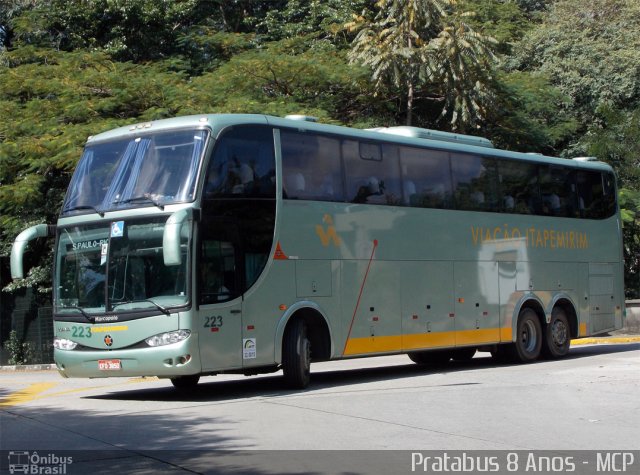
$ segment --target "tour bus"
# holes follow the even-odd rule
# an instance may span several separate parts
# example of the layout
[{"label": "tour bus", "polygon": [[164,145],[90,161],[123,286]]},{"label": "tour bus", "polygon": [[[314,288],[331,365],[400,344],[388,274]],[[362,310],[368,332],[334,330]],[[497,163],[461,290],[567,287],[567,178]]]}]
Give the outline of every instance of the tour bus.
[{"label": "tour bus", "polygon": [[362,130],[318,123],[311,117],[215,114],[161,120],[119,128],[89,138],[71,182],[56,225],[36,225],[19,234],[13,246],[11,260],[13,278],[24,277],[23,256],[31,239],[55,236],[55,259],[53,280],[54,360],[63,377],[157,376],[170,379],[177,388],[194,387],[201,376],[225,373],[256,374],[282,370],[288,387],[305,388],[310,382],[310,362],[405,353],[419,365],[471,359],[477,351],[490,351],[496,358],[528,363],[541,357],[560,358],[569,352],[570,340],[622,328],[624,316],[622,237],[614,174],[610,166],[588,157],[565,159],[497,150],[488,139],[404,126]]}]

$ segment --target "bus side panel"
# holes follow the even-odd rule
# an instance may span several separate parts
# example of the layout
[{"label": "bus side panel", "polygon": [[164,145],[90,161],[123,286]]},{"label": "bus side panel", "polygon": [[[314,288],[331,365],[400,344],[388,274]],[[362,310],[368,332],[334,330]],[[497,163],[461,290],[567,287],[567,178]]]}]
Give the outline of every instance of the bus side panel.
[{"label": "bus side panel", "polygon": [[346,336],[351,328],[350,336],[344,347],[344,356],[381,353],[401,352],[401,331],[400,280],[398,263],[383,261],[352,260],[342,262],[342,305],[343,325]]},{"label": "bus side panel", "polygon": [[498,262],[479,261],[475,262],[456,262],[454,266],[455,288],[455,304],[456,346],[470,346],[476,344],[487,344],[500,342],[499,313]]},{"label": "bus side panel", "polygon": [[616,285],[614,272],[618,271],[618,267],[616,263],[589,263],[589,281],[590,307],[591,321],[590,330],[592,334],[601,333],[615,328],[616,322],[616,307],[620,305],[616,301]]},{"label": "bus side panel", "polygon": [[400,263],[402,302],[402,351],[409,351],[432,348],[451,347],[455,346],[455,320],[452,316],[454,312],[453,295],[453,263],[449,262],[406,262]]},{"label": "bus side panel", "polygon": [[498,273],[500,300],[500,342],[507,343],[513,341],[513,321],[516,308],[520,301],[523,293],[516,290],[516,285],[518,269],[527,268],[523,263],[519,263],[512,261],[499,261]]}]

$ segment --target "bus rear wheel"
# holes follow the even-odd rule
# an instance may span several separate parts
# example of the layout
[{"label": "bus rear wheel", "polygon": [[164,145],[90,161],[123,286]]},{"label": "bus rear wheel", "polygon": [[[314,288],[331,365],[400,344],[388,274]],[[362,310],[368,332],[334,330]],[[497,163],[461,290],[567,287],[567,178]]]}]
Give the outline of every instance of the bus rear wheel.
[{"label": "bus rear wheel", "polygon": [[306,323],[301,319],[295,319],[288,327],[285,331],[283,345],[282,366],[285,383],[288,387],[296,389],[304,389],[309,385],[310,381],[311,345],[308,335],[308,331]]},{"label": "bus rear wheel", "polygon": [[542,328],[536,312],[530,308],[524,308],[520,313],[518,317],[516,341],[510,348],[510,353],[513,361],[521,363],[529,363],[534,361],[540,356],[542,345]]},{"label": "bus rear wheel", "polygon": [[543,341],[542,351],[544,356],[551,359],[557,359],[566,356],[570,347],[570,326],[565,311],[559,307],[555,307],[552,312],[551,319],[545,330],[545,337]]},{"label": "bus rear wheel", "polygon": [[199,375],[186,375],[188,376],[183,376],[171,378],[171,382],[175,388],[181,390],[185,390],[192,389],[196,387],[199,381],[200,377]]}]

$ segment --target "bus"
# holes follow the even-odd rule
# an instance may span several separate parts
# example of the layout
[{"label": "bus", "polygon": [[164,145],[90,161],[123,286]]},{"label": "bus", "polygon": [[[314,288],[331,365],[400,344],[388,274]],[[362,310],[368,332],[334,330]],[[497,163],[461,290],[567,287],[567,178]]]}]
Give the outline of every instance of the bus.
[{"label": "bus", "polygon": [[281,118],[262,115],[216,114],[166,119],[119,128],[89,138],[70,183],[57,224],[32,226],[16,237],[10,258],[13,278],[24,277],[23,257],[31,239],[56,237],[53,283],[54,360],[63,377],[155,376],[170,379],[176,388],[193,388],[202,376],[224,373],[257,374],[282,370],[287,386],[304,389],[309,383],[311,362],[405,353],[420,365],[470,359],[478,351],[490,351],[496,358],[528,363],[542,357],[559,359],[568,353],[571,340],[621,328],[625,317],[621,226],[613,169],[592,158],[564,159],[499,150],[483,138],[403,126],[361,130],[319,123],[304,116]]}]

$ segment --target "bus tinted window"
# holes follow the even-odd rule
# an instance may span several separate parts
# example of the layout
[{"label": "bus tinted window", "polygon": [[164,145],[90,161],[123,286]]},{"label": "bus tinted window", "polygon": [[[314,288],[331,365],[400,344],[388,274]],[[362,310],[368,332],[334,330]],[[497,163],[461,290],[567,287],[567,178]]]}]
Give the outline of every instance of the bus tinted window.
[{"label": "bus tinted window", "polygon": [[451,185],[451,175],[449,157],[449,153],[442,151],[399,146],[403,180],[403,204],[415,207],[440,208],[450,207],[452,194]]},{"label": "bus tinted window", "polygon": [[497,186],[497,173],[495,161],[488,158],[470,154],[458,153],[452,153],[451,157],[455,202],[457,209],[483,211],[499,211],[501,207]]},{"label": "bus tinted window", "polygon": [[369,156],[363,158],[360,153],[360,142],[352,140],[345,140],[342,145],[342,149],[347,180],[346,185],[347,200],[356,203],[395,205],[402,205],[401,196],[400,175],[397,150],[395,146],[382,146],[382,157],[379,161]]},{"label": "bus tinted window", "polygon": [[205,186],[205,197],[231,197],[235,198],[250,197],[258,197],[275,198],[275,164],[273,148],[273,133],[270,128],[258,126],[237,126],[225,132],[217,141],[214,152],[209,165]]},{"label": "bus tinted window", "polygon": [[344,201],[344,196],[340,149],[340,143],[337,139],[305,133],[282,131],[281,133],[284,198],[327,201]]},{"label": "bus tinted window", "polygon": [[575,217],[577,212],[576,197],[575,174],[573,170],[556,166],[548,165],[541,165],[539,168],[539,176],[541,200],[542,207],[541,210],[543,215],[567,217]]},{"label": "bus tinted window", "polygon": [[499,160],[498,167],[501,195],[502,208],[504,212],[522,214],[539,214],[540,210],[540,203],[538,181],[538,167],[534,164],[526,162],[515,161]]},{"label": "bus tinted window", "polygon": [[614,178],[612,174],[589,171],[578,171],[576,180],[577,184],[578,198],[578,206],[582,217],[593,219],[602,219],[610,216],[615,213],[615,189]]}]

